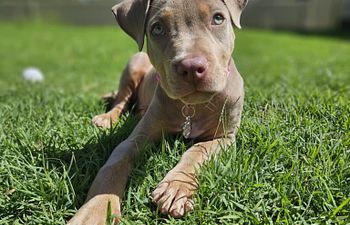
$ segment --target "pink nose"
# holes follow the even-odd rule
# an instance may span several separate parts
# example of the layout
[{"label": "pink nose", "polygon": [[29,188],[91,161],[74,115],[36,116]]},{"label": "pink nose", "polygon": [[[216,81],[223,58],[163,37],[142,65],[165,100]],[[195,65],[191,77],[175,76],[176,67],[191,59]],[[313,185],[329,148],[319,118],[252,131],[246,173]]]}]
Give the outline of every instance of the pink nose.
[{"label": "pink nose", "polygon": [[208,62],[206,58],[201,56],[197,56],[195,57],[189,57],[184,59],[180,61],[175,65],[177,74],[183,76],[193,76],[193,78],[203,78],[205,75],[208,68]]}]

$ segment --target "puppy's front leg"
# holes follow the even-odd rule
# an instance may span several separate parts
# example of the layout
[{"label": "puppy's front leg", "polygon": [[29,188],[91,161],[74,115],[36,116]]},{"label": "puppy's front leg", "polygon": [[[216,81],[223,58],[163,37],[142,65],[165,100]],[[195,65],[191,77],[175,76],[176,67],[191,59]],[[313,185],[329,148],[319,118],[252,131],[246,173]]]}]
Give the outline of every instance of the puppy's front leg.
[{"label": "puppy's front leg", "polygon": [[157,204],[163,214],[167,214],[173,217],[178,218],[182,217],[185,213],[193,209],[192,195],[198,187],[198,183],[195,175],[197,169],[214,154],[216,154],[222,149],[234,141],[234,135],[231,139],[231,137],[215,139],[211,141],[197,143],[186,151],[179,162],[165,177],[160,183],[156,189],[152,194],[153,201]]},{"label": "puppy's front leg", "polygon": [[[127,140],[118,145],[114,150],[105,165],[100,169],[93,182],[90,188],[87,199],[83,206],[78,210],[76,215],[67,223],[71,225],[79,225],[106,224],[108,203],[110,202],[112,213],[118,216],[121,216],[120,208],[121,198],[122,198],[127,181],[128,176],[132,168],[133,161],[145,141],[154,139],[160,136],[161,132],[159,123],[153,123],[154,120],[158,120],[156,114],[150,105],[150,109],[146,113]],[[117,218],[115,222],[119,222]]]}]

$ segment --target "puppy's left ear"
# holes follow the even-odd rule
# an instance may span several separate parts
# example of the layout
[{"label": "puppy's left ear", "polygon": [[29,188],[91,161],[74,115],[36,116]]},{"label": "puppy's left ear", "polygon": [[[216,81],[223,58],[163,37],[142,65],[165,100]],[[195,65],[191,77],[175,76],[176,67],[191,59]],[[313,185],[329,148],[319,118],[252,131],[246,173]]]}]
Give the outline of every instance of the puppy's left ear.
[{"label": "puppy's left ear", "polygon": [[241,28],[240,21],[241,14],[243,10],[246,6],[248,2],[248,0],[223,0],[228,9],[230,13],[231,19],[231,21],[236,27],[240,29]]},{"label": "puppy's left ear", "polygon": [[137,42],[140,51],[142,50],[144,42],[145,30],[147,16],[150,4],[150,0],[125,0],[120,3],[112,7],[112,11],[117,21],[121,28]]}]

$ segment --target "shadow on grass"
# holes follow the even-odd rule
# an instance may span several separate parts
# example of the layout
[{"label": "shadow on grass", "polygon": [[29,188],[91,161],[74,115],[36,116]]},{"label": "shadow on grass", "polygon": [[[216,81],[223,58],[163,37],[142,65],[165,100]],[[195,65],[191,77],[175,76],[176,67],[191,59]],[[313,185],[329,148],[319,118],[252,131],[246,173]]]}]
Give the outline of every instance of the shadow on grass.
[{"label": "shadow on grass", "polygon": [[[58,203],[62,205],[62,207],[67,207],[67,202],[70,202],[70,214],[64,219],[69,220],[75,211],[74,207],[77,209],[81,207],[85,201],[89,189],[98,171],[108,159],[115,147],[128,137],[138,122],[139,121],[139,117],[133,114],[123,116],[116,126],[107,130],[100,130],[96,137],[92,137],[79,149],[72,145],[72,149],[78,149],[73,151],[67,150],[63,151],[49,144],[44,149],[44,157],[49,161],[48,165],[50,169],[62,168],[62,174],[67,173],[70,191],[68,200],[64,198]],[[146,150],[140,152],[134,162],[133,170],[129,178],[126,189],[131,185],[135,188],[141,184],[147,174],[138,172],[136,171],[145,171],[146,161],[152,152]],[[151,145],[151,148],[146,148],[151,150],[154,149]],[[150,203],[150,208],[154,207]]]}]

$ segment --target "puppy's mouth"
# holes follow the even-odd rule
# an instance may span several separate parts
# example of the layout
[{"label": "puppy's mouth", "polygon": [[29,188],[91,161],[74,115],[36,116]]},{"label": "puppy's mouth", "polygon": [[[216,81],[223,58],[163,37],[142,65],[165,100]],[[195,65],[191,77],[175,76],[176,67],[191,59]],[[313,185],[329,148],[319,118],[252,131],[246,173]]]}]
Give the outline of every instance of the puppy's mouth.
[{"label": "puppy's mouth", "polygon": [[215,95],[217,93],[213,92],[208,92],[194,91],[186,95],[179,98],[184,104],[191,105],[201,104],[209,102]]}]

